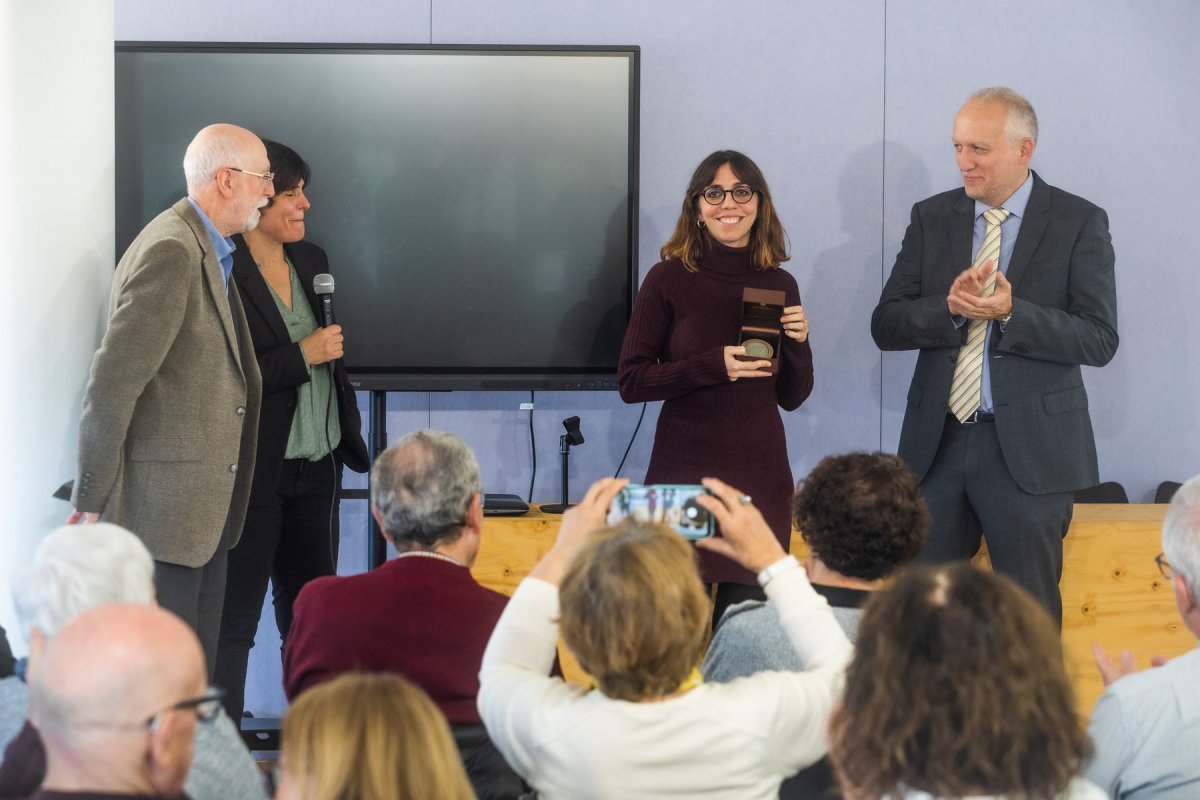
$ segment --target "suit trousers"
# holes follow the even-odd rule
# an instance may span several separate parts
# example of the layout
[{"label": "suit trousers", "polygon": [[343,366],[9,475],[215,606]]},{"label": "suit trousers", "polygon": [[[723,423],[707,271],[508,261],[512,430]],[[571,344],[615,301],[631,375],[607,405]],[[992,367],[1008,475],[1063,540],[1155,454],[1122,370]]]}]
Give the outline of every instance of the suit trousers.
[{"label": "suit trousers", "polygon": [[339,502],[342,467],[331,454],[319,461],[284,459],[275,493],[267,502],[249,506],[240,542],[229,553],[229,565],[214,682],[226,690],[225,709],[235,722],[242,718],[248,660],[256,635],[267,587],[270,581],[276,624],[284,643],[291,625],[293,603],[306,582],[318,577],[336,574],[339,539]]},{"label": "suit trousers", "polygon": [[1058,584],[1062,573],[1063,543],[1073,513],[1073,492],[1033,495],[1018,487],[1005,462],[994,421],[962,424],[948,414],[936,457],[919,487],[931,513],[931,533],[919,561],[935,564],[973,557],[979,550],[981,535],[986,541],[993,570],[1014,580],[1048,610],[1056,626],[1061,628],[1062,606]]},{"label": "suit trousers", "polygon": [[228,522],[212,559],[201,567],[193,568],[155,560],[155,580],[156,598],[159,605],[180,617],[196,632],[205,655],[207,676],[214,676],[225,593],[229,549],[228,544],[231,540]]}]

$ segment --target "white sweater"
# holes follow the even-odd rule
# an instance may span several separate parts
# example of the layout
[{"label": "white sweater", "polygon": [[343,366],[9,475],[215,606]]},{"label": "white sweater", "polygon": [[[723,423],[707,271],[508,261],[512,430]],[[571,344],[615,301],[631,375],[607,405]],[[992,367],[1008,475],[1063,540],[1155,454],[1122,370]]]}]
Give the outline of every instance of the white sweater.
[{"label": "white sweater", "polygon": [[767,586],[768,598],[778,605],[783,625],[806,666],[807,672],[766,672],[722,684],[704,684],[680,696],[658,702],[636,703],[618,700],[548,676],[557,643],[558,592],[555,586],[533,578],[522,581],[499,621],[483,657],[478,707],[492,740],[511,765],[545,798],[777,798],[781,781],[825,754],[824,723],[839,693],[852,649],[824,599],[812,589],[802,568],[776,576]]}]

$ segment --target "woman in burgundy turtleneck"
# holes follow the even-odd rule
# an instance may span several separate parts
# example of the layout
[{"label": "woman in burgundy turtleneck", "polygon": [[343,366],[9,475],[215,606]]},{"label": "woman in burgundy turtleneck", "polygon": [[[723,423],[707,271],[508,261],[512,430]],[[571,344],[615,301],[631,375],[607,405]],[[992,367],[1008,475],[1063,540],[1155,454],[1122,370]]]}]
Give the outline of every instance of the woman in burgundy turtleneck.
[{"label": "woman in burgundy turtleneck", "polygon": [[[693,174],[674,233],[641,286],[622,348],[618,372],[619,393],[625,402],[663,401],[645,483],[698,483],[703,476],[716,477],[750,495],[786,550],[790,541],[790,502],[794,487],[779,408],[794,410],[809,396],[813,383],[812,353],[808,342],[808,323],[794,278],[780,264],[788,259],[786,236],[774,209],[765,179],[753,161],[738,151],[717,151],[703,160]],[[746,348],[737,345],[742,320],[743,292],[746,287],[785,291],[784,331],[777,375],[762,371],[768,361],[738,361]],[[762,595],[752,574],[721,556],[702,550],[700,557],[703,578],[718,585],[714,622],[727,605]]]}]

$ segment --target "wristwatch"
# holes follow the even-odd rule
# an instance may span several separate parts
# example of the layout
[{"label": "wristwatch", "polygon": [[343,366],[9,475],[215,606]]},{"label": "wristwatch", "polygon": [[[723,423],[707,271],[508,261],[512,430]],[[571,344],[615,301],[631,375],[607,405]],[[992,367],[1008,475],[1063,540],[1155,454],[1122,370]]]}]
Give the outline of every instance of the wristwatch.
[{"label": "wristwatch", "polygon": [[761,587],[765,588],[767,584],[781,573],[795,569],[801,566],[798,560],[793,555],[788,555],[771,564],[766,567],[757,573],[757,581]]},{"label": "wristwatch", "polygon": [[1011,310],[1009,313],[1002,317],[998,319],[998,324],[1001,332],[1005,332],[1007,324],[1009,323],[1012,317]]}]

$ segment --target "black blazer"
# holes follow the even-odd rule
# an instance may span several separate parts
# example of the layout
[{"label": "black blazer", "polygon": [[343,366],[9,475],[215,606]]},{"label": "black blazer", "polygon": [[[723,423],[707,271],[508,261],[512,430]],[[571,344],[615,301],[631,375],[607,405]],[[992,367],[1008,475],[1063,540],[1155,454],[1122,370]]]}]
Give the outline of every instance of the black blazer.
[{"label": "black blazer", "polygon": [[[246,317],[262,377],[262,404],[259,422],[257,452],[249,505],[262,504],[275,493],[297,401],[297,387],[309,380],[307,368],[298,343],[292,343],[269,287],[259,270],[242,235],[235,235],[236,250],[233,255],[233,275],[244,302]],[[339,461],[356,472],[366,472],[369,466],[367,450],[361,431],[361,421],[353,388],[350,384],[342,360],[334,363],[334,381],[342,439],[334,453]],[[293,265],[310,306],[319,319],[319,308],[313,286],[314,275],[329,272],[327,256],[320,247],[304,241],[284,245],[285,252]]]},{"label": "black blazer", "polygon": [[[1105,211],[1087,201],[1046,184],[1036,175],[1006,276],[1013,287],[1013,315],[1004,332],[993,326],[989,357],[997,432],[1003,456],[1016,483],[1031,495],[1075,491],[1099,483],[1096,448],[1080,366],[1102,366],[1112,360],[1118,345],[1114,258]],[[959,188],[916,203],[896,263],[871,320],[872,337],[882,350],[920,350],[908,396],[898,453],[922,479],[933,462],[947,417],[949,392],[958,352],[968,328],[955,326],[945,300],[953,279],[971,263],[975,203]]]}]

